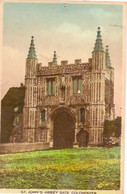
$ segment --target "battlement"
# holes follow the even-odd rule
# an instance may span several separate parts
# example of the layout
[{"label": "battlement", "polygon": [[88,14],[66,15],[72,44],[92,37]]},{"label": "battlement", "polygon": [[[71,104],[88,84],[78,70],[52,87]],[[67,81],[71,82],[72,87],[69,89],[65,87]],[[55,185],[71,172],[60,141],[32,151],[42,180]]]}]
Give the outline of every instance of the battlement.
[{"label": "battlement", "polygon": [[81,64],[81,59],[75,59],[75,63],[76,65]]},{"label": "battlement", "polygon": [[68,65],[68,61],[66,60],[62,61],[61,62],[61,66],[63,66]]},{"label": "battlement", "polygon": [[49,66],[43,66],[39,65],[40,68],[38,69],[37,74],[38,76],[45,75],[58,74],[56,75],[61,74],[69,74],[78,73],[80,72],[81,74],[85,72],[83,71],[90,71],[91,69],[91,64],[87,63],[89,62],[85,63],[81,63],[81,59],[76,59],[74,64],[68,64],[68,61],[67,60],[63,61],[61,61],[61,65],[54,65],[53,62],[49,62],[48,65]]}]

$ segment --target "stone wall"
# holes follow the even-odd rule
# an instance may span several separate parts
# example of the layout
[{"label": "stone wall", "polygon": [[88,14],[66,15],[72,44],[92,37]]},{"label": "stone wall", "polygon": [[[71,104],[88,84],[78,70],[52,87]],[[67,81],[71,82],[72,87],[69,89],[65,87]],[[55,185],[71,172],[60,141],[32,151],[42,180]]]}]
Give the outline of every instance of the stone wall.
[{"label": "stone wall", "polygon": [[49,143],[8,143],[6,144],[0,144],[0,154],[15,153],[23,152],[36,151],[42,150],[49,149]]}]

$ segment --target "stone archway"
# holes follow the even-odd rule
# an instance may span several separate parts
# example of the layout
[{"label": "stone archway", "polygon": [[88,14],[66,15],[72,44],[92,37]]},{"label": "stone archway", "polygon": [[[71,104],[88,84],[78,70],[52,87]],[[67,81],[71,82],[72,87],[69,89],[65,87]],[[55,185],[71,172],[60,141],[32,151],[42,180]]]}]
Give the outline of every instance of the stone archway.
[{"label": "stone archway", "polygon": [[77,134],[77,140],[79,147],[87,147],[88,146],[89,138],[89,134],[86,130],[82,129],[80,129],[80,130]]},{"label": "stone archway", "polygon": [[75,138],[75,120],[72,114],[69,110],[64,108],[59,108],[61,109],[56,110],[52,116],[52,124],[53,132],[52,130],[53,144],[53,148],[56,149],[72,148]]}]

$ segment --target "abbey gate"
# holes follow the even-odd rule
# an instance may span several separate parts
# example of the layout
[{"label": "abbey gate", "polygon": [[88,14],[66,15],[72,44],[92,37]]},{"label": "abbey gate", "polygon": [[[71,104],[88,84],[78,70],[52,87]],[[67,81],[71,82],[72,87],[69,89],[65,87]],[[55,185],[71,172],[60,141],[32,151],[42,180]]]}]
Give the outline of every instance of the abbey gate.
[{"label": "abbey gate", "polygon": [[54,149],[55,148],[64,148],[73,147],[73,143],[75,142],[75,117],[73,113],[69,110],[66,108],[63,107],[56,109],[53,113],[51,117],[51,126],[49,126],[50,130],[50,140],[52,139]]},{"label": "abbey gate", "polygon": [[103,145],[103,139],[104,121],[114,119],[115,115],[114,110],[114,69],[112,66],[107,45],[105,51],[103,47],[100,28],[98,28],[96,41],[92,56],[86,63],[82,62],[81,59],[76,59],[74,64],[68,64],[68,61],[61,61],[61,64],[58,64],[56,51],[54,51],[53,61],[48,63],[48,66],[38,63],[38,61],[35,50],[33,37],[32,37],[28,55],[26,62],[25,89],[25,98],[23,114],[23,142],[48,142],[50,147],[57,149],[64,148],[70,148],[74,146],[85,146],[89,145],[94,146],[98,146]]}]

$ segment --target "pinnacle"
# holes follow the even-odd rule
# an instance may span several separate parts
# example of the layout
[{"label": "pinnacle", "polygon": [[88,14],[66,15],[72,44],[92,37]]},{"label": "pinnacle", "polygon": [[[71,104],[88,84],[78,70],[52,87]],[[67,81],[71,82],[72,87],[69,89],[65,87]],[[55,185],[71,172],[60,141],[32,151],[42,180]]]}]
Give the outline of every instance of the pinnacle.
[{"label": "pinnacle", "polygon": [[31,36],[31,42],[29,50],[27,59],[37,59],[37,58],[34,45],[34,36]]},{"label": "pinnacle", "polygon": [[95,44],[94,51],[103,51],[103,46],[101,36],[101,32],[100,27],[98,27],[97,34],[97,36]]},{"label": "pinnacle", "polygon": [[109,53],[108,44],[106,47],[105,59],[106,67],[111,67],[111,62]]},{"label": "pinnacle", "polygon": [[57,60],[56,51],[54,51],[53,64],[56,65],[57,65]]}]

